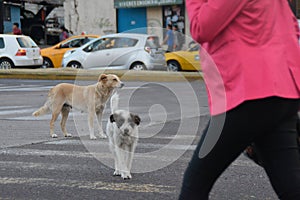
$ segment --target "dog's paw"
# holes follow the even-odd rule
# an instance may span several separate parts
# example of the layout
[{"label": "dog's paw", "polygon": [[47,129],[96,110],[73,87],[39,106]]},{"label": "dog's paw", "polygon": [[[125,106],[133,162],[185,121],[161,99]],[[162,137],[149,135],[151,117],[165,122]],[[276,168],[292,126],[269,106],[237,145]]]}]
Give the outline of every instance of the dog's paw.
[{"label": "dog's paw", "polygon": [[92,140],[96,140],[98,138],[95,136],[90,136],[91,141]]},{"label": "dog's paw", "polygon": [[121,176],[123,179],[123,180],[127,180],[132,178],[131,174],[128,172],[123,172],[122,171]]},{"label": "dog's paw", "polygon": [[99,137],[102,139],[103,139],[107,138],[107,135],[103,133],[102,134],[101,132]]},{"label": "dog's paw", "polygon": [[67,133],[65,136],[66,137],[72,137],[72,134]]},{"label": "dog's paw", "polygon": [[113,174],[113,176],[121,176],[121,172],[119,170],[115,170]]},{"label": "dog's paw", "polygon": [[57,138],[58,137],[57,134],[52,134],[51,137],[53,138]]}]

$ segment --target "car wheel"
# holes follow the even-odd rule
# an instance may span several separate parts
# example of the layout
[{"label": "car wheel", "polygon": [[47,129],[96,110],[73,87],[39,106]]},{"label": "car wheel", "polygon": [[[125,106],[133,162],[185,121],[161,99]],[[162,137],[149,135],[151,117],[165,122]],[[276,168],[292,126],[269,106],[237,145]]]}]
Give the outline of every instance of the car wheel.
[{"label": "car wheel", "polygon": [[53,68],[54,67],[52,61],[48,58],[44,57],[43,60],[43,68]]},{"label": "car wheel", "polygon": [[142,70],[146,70],[146,68],[144,64],[142,63],[136,63],[132,64],[132,65],[130,69],[133,70],[139,71]]},{"label": "car wheel", "polygon": [[76,69],[81,69],[82,67],[80,63],[78,62],[72,61],[74,62],[70,62],[67,66],[68,67]]},{"label": "car wheel", "polygon": [[14,64],[13,63],[10,59],[4,58],[5,59],[0,59],[0,69],[9,69],[14,68]]},{"label": "car wheel", "polygon": [[181,67],[179,63],[177,61],[171,60],[173,61],[169,61],[168,60],[167,65],[169,71],[181,71]]}]

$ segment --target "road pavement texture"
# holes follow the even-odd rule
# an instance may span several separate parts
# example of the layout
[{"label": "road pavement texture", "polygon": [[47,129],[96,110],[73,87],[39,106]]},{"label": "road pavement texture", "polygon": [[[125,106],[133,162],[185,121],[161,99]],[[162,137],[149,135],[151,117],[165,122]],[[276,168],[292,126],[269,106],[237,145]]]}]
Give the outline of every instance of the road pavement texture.
[{"label": "road pavement texture", "polygon": [[[120,108],[128,109],[141,117],[140,136],[133,165],[134,172],[131,180],[124,181],[119,177],[112,176],[113,170],[110,165],[112,161],[112,157],[108,149],[107,139],[89,140],[86,122],[86,114],[78,111],[72,111],[68,120],[67,125],[69,132],[73,134],[73,138],[64,138],[61,133],[58,120],[55,129],[60,138],[54,139],[50,138],[49,127],[50,114],[35,119],[30,114],[45,102],[48,90],[54,85],[61,82],[75,83],[71,81],[24,80],[0,79],[0,122],[1,126],[0,135],[0,199],[101,199],[105,200],[116,199],[162,199],[166,200],[177,199],[181,184],[183,174],[208,119],[208,112],[205,89],[203,81],[192,81],[189,86],[190,90],[186,89],[187,82],[174,82],[170,83],[154,82],[125,82],[126,86],[120,91]],[[270,185],[263,169],[241,155],[225,172],[216,183],[211,194],[211,199],[233,199],[277,199]],[[105,126],[110,112],[108,104],[104,114],[103,126]],[[173,160],[167,152],[175,152],[179,157]],[[80,81],[76,84],[88,85],[92,82]],[[192,101],[194,95],[198,103]],[[196,106],[199,107],[199,111],[195,112]],[[166,151],[159,151],[165,148]],[[156,152],[160,152],[157,156]]]}]

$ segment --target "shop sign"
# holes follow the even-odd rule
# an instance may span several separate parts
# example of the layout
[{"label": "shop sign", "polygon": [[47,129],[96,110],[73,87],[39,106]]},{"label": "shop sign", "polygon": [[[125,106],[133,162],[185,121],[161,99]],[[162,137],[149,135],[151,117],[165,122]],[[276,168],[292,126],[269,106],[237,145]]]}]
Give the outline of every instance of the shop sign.
[{"label": "shop sign", "polygon": [[114,0],[114,7],[117,8],[121,8],[144,7],[157,6],[170,5],[179,4],[183,4],[183,0]]}]

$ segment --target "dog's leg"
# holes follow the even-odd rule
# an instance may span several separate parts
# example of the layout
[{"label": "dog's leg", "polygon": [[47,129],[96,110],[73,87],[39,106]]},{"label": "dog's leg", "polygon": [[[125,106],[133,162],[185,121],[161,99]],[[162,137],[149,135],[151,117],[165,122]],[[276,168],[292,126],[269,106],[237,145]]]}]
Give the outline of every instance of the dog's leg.
[{"label": "dog's leg", "polygon": [[127,162],[126,165],[127,163],[127,167],[129,171],[129,173],[130,173],[132,165],[133,158],[136,146],[135,142],[134,144],[131,145],[128,150],[127,158]]},{"label": "dog's leg", "polygon": [[97,121],[99,132],[100,138],[107,138],[106,134],[104,134],[102,126],[102,119],[104,108],[104,107],[102,104],[99,109],[97,109],[96,113],[97,117]]},{"label": "dog's leg", "polygon": [[90,139],[92,140],[96,140],[97,139],[95,135],[94,134],[94,121],[95,109],[91,108],[89,108],[88,111],[88,123],[90,135]]},{"label": "dog's leg", "polygon": [[128,151],[122,148],[118,147],[117,146],[118,151],[117,151],[120,167],[121,176],[124,180],[127,179],[131,179],[132,177],[127,167],[126,161],[127,157]]},{"label": "dog's leg", "polygon": [[121,176],[120,167],[119,160],[117,156],[116,149],[118,147],[114,147],[116,146],[112,143],[110,143],[110,147],[113,155],[114,161],[114,166],[115,170],[113,174],[115,176]]},{"label": "dog's leg", "polygon": [[115,170],[113,174],[115,176],[120,176],[121,174],[119,170],[119,165],[116,153],[116,148],[114,139],[113,135],[114,133],[113,128],[113,124],[108,121],[106,128],[106,132],[108,136],[109,142],[109,147],[111,152],[113,156],[114,162],[114,168]]},{"label": "dog's leg", "polygon": [[124,168],[126,168],[124,154],[124,150],[117,146],[115,148],[116,153],[116,157],[118,161],[117,161],[119,166],[118,169],[117,171],[116,169],[116,174],[120,174],[123,179],[126,179],[125,174],[126,169]]},{"label": "dog's leg", "polygon": [[67,132],[66,128],[66,124],[70,110],[71,110],[71,107],[69,106],[65,106],[65,104],[62,108],[61,113],[62,117],[61,122],[61,128],[63,133],[65,137],[72,137],[72,135]]},{"label": "dog's leg", "polygon": [[55,122],[57,119],[59,115],[60,111],[58,110],[54,110],[52,113],[52,119],[50,121],[50,136],[53,138],[57,138],[57,136],[54,132],[54,126]]}]

